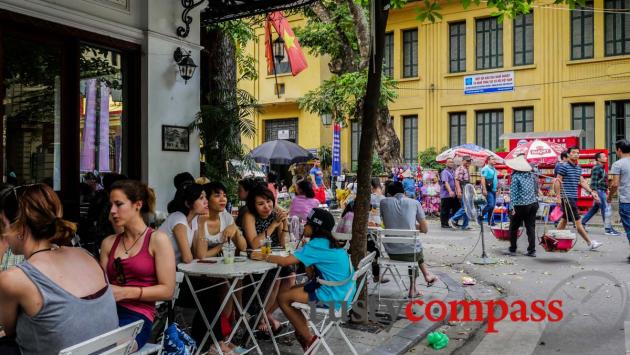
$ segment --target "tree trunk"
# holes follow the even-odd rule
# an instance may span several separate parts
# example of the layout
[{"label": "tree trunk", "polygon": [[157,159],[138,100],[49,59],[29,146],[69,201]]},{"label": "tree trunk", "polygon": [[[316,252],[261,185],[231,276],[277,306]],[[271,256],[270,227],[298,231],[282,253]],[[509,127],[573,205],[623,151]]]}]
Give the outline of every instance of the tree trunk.
[{"label": "tree trunk", "polygon": [[[208,31],[202,27],[201,41],[203,46],[201,78],[202,94],[201,100],[202,104],[225,108],[230,112],[237,112],[236,90],[237,86],[237,69],[235,45],[228,34],[215,30]],[[227,174],[227,168],[226,163],[228,154],[222,149],[222,145],[211,142],[203,138],[211,136],[210,132],[216,127],[210,119],[200,131],[203,142],[203,153],[206,163],[206,175],[212,180],[222,180]],[[236,139],[240,139],[240,134],[236,134]],[[235,118],[234,122],[235,126],[238,122]]]},{"label": "tree trunk", "polygon": [[384,47],[385,29],[388,16],[389,0],[374,0],[375,12],[374,16],[375,26],[375,47],[370,51],[374,58],[370,60],[366,93],[362,101],[362,130],[359,147],[357,179],[357,194],[354,207],[353,233],[350,248],[353,263],[356,267],[362,258],[366,255],[368,218],[370,210],[371,178],[372,159],[376,134],[381,82]]},{"label": "tree trunk", "polygon": [[376,146],[375,148],[387,171],[394,167],[400,166],[402,164],[401,153],[401,146],[400,141],[393,127],[393,121],[390,116],[389,109],[386,107],[379,110],[379,116],[377,122],[377,129],[378,134],[376,138]]}]

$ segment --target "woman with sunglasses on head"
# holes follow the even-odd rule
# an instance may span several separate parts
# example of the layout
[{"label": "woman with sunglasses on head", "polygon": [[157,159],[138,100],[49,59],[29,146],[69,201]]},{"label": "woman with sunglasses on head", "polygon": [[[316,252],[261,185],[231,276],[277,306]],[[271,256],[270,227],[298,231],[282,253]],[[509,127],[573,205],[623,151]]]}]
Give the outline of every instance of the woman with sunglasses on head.
[{"label": "woman with sunglasses on head", "polygon": [[[75,232],[75,225],[62,219],[63,212],[60,200],[51,188],[43,184],[38,184],[6,189],[0,193],[0,256],[9,248],[16,254],[24,255],[25,261],[6,271],[0,272],[0,322],[7,337],[14,337],[21,354],[51,354],[117,328],[118,322],[115,311],[116,307],[112,290],[103,271],[92,256],[80,248],[67,247]],[[4,340],[0,346],[0,354],[13,354]]]},{"label": "woman with sunglasses on head", "polygon": [[115,226],[125,228],[123,233],[106,237],[101,246],[100,262],[110,281],[117,304],[117,310],[120,326],[140,320],[144,321],[142,329],[136,337],[137,349],[141,348],[147,341],[150,335],[155,311],[155,301],[172,300],[175,282],[175,257],[172,245],[167,236],[162,231],[154,231],[146,225],[142,217],[142,213],[152,212],[156,195],[145,183],[133,180],[124,180],[113,183],[110,194],[112,220]]},{"label": "woman with sunglasses on head", "polygon": [[204,215],[208,213],[208,202],[206,193],[201,185],[195,184],[189,184],[184,187],[181,190],[169,204],[172,209],[172,211],[164,222],[160,227],[159,230],[167,235],[173,246],[175,254],[176,265],[180,263],[190,263],[193,259],[192,247],[193,243],[193,236],[197,229],[199,216]]},{"label": "woman with sunglasses on head", "polygon": [[[259,249],[269,240],[272,247],[281,247],[283,248],[289,237],[289,231],[287,215],[283,210],[276,208],[273,194],[265,185],[258,185],[249,192],[247,198],[247,206],[248,210],[243,217],[243,223],[242,227],[249,248],[254,249]],[[282,331],[282,324],[271,315],[279,307],[276,299],[279,290],[291,287],[295,282],[295,278],[290,276],[295,273],[293,268],[282,268],[279,276],[283,278],[281,282],[276,282],[270,296],[265,308],[274,333],[278,333]],[[268,331],[266,325],[262,321],[258,328],[263,334]],[[265,279],[263,288],[267,288],[272,279]]]}]

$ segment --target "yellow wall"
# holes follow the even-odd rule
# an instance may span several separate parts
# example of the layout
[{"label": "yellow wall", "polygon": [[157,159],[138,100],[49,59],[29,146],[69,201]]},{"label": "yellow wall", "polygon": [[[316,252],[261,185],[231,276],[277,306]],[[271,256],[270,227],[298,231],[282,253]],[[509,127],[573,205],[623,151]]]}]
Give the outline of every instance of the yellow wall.
[{"label": "yellow wall", "polygon": [[[412,114],[418,114],[418,149],[423,150],[430,147],[440,148],[449,144],[448,113],[465,111],[467,115],[467,142],[475,143],[475,110],[503,109],[504,132],[513,132],[513,107],[534,106],[534,131],[555,131],[571,129],[571,103],[595,103],[595,148],[605,148],[605,102],[609,100],[630,100],[630,55],[604,57],[604,12],[594,12],[594,59],[570,60],[570,12],[548,2],[537,2],[534,10],[534,65],[513,66],[513,21],[507,18],[503,25],[503,68],[475,71],[475,19],[490,16],[493,10],[473,5],[464,11],[459,2],[444,3],[441,12],[443,19],[435,23],[418,23],[414,9],[418,3],[412,3],[404,9],[390,12],[387,30],[394,32],[394,79],[399,80],[398,99],[389,106],[399,138],[402,130],[401,116]],[[286,105],[256,116],[257,121],[289,115],[300,119],[300,143],[308,148],[312,145],[330,144],[331,136],[320,134],[325,131],[319,122],[309,114],[298,110],[295,105]],[[511,92],[469,95],[463,94],[463,79],[468,75],[514,70],[516,89]],[[290,76],[278,77],[279,81],[286,82],[287,100],[293,100],[313,88],[327,77],[327,61],[308,56],[309,69],[294,78]],[[448,23],[466,20],[466,73],[449,73]],[[418,28],[418,78],[402,79],[402,30]],[[283,101],[273,97],[273,78],[262,75],[254,87],[257,95],[264,103]],[[344,168],[349,168],[350,152],[350,128],[342,132],[342,158]],[[264,73],[264,41],[260,40],[256,47],[256,54],[262,54],[259,73]],[[594,8],[603,9],[603,0],[594,0]],[[263,137],[259,134],[256,142],[261,142]],[[597,79],[575,80],[593,77]]]},{"label": "yellow wall", "polygon": [[[285,93],[277,97],[274,90],[275,79],[273,74],[268,75],[265,54],[265,47],[264,30],[258,29],[258,41],[249,43],[247,49],[257,60],[258,80],[241,83],[240,87],[248,91],[255,96],[261,106],[261,110],[253,115],[257,135],[252,139],[244,136],[242,142],[251,149],[263,143],[265,132],[265,121],[275,119],[298,118],[298,136],[297,143],[307,149],[317,149],[322,145],[330,144],[332,140],[332,128],[323,126],[318,116],[299,109],[296,101],[307,92],[318,87],[320,83],[330,77],[327,59],[311,56],[305,48],[304,51],[309,67],[294,78],[290,73],[277,75],[277,83],[285,85]],[[294,17],[289,19],[292,28],[303,26],[306,22]],[[273,38],[277,36],[272,30]]]}]

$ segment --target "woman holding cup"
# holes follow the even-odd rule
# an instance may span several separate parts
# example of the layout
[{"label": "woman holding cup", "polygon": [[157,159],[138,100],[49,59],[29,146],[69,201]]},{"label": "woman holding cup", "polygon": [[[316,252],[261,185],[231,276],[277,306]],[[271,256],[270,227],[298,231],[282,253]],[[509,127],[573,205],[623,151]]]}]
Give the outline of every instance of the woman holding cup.
[{"label": "woman holding cup", "polygon": [[[202,186],[208,201],[208,215],[200,217],[198,223],[198,228],[193,238],[193,248],[195,259],[201,259],[216,256],[223,252],[224,263],[234,262],[234,254],[235,248],[241,251],[246,249],[247,244],[242,234],[235,224],[232,215],[225,210],[227,203],[226,189],[224,185],[218,182],[211,182]],[[223,353],[229,354],[235,352],[237,348],[234,344],[223,342],[232,330],[234,304],[231,298],[220,315],[220,320],[213,330]],[[225,296],[228,289],[226,285],[219,287],[218,302],[209,302],[205,299],[204,312],[211,317],[216,313],[216,307]],[[197,339],[205,334],[206,328],[201,316],[198,312],[193,321],[193,337]],[[210,351],[217,353],[215,348]]]},{"label": "woman holding cup", "polygon": [[243,235],[237,227],[231,214],[225,210],[227,203],[226,189],[224,185],[218,182],[212,182],[202,186],[208,199],[208,215],[200,218],[198,223],[199,227],[194,238],[194,248],[195,258],[200,259],[218,255],[222,250],[225,243],[232,243],[239,251],[243,251],[247,248],[247,243]]}]

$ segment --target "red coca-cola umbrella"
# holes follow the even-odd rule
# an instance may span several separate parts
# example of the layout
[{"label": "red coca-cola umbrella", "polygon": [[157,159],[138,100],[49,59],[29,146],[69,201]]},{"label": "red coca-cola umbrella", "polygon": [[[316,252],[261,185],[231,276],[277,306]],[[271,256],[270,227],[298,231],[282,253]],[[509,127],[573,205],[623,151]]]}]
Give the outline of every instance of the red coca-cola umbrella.
[{"label": "red coca-cola umbrella", "polygon": [[564,147],[555,143],[538,140],[520,143],[504,158],[507,160],[515,158],[520,155],[524,155],[527,160],[531,163],[544,164],[555,164],[558,160],[559,155],[564,151]]}]

